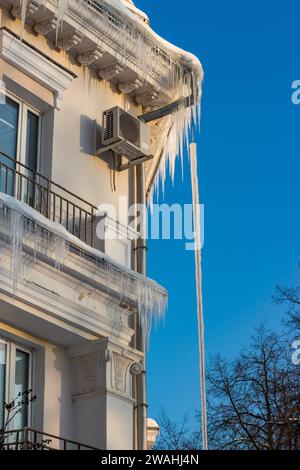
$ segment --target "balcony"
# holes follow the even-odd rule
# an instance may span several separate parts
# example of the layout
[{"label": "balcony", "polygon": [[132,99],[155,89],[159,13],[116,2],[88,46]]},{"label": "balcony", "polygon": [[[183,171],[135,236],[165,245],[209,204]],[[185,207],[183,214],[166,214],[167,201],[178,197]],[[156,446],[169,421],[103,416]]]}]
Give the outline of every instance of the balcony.
[{"label": "balcony", "polygon": [[82,451],[80,450],[96,451],[100,449],[52,435],[29,428],[24,428],[24,429],[8,431],[3,433],[0,432],[0,450],[8,450],[10,451],[15,450],[19,451],[30,450],[65,450],[63,451],[71,450]]},{"label": "balcony", "polygon": [[71,192],[42,175],[4,153],[0,152],[0,192],[6,194],[31,207],[51,221],[63,225],[69,233],[77,237],[89,246],[94,246],[94,237],[95,229],[94,224],[97,207],[93,205]]},{"label": "balcony", "polygon": [[[154,316],[163,316],[167,302],[167,291],[155,282],[116,262],[104,253],[95,248],[96,207],[54,182],[5,154],[0,152],[0,247],[2,254],[2,270],[0,274],[0,283],[5,294],[1,296],[0,320],[5,322],[8,317],[11,324],[24,329],[37,336],[42,336],[52,342],[58,342],[66,346],[76,346],[84,339],[95,340],[101,337],[116,337],[121,344],[128,345],[134,333],[131,318],[132,314],[139,314],[147,336]],[[47,305],[46,316],[42,317],[37,309],[45,310]],[[27,305],[31,305],[34,298],[34,310],[29,310]],[[13,299],[19,299],[18,309]]]}]

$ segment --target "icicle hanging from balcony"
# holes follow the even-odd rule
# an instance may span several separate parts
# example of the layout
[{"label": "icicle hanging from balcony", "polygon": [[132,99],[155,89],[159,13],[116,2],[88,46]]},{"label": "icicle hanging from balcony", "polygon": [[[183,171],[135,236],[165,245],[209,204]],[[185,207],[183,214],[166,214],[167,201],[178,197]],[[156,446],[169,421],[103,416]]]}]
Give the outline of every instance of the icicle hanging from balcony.
[{"label": "icicle hanging from balcony", "polygon": [[128,269],[115,263],[101,252],[87,245],[76,237],[70,234],[62,225],[52,222],[30,207],[10,196],[0,193],[0,237],[9,248],[11,262],[10,266],[13,294],[17,294],[19,281],[22,277],[25,264],[25,253],[27,262],[29,256],[35,263],[39,259],[50,263],[57,269],[63,271],[68,261],[68,255],[76,249],[76,254],[82,258],[87,265],[87,256],[92,259],[91,278],[99,278],[99,285],[103,286],[104,294],[113,295],[124,308],[132,308],[138,311],[145,332],[145,336],[149,336],[153,318],[157,321],[164,317],[167,306],[167,292],[155,282]]},{"label": "icicle hanging from balcony", "polygon": [[58,5],[57,6],[57,23],[56,40],[57,38],[59,29],[61,29],[63,23],[64,17],[68,9],[69,0],[57,0]]},{"label": "icicle hanging from balcony", "polygon": [[17,284],[18,278],[21,273],[22,263],[22,245],[24,234],[24,222],[23,218],[21,214],[15,211],[8,213],[4,214],[4,218],[8,216],[8,225],[9,229],[8,234],[10,241],[11,262],[10,269],[13,274],[13,292],[15,295],[17,288]]},{"label": "icicle hanging from balcony", "polygon": [[12,279],[12,286],[14,295],[16,295],[18,286],[18,280],[23,274],[24,265],[23,244],[26,244],[33,254],[34,261],[36,261],[37,252],[49,256],[54,260],[56,269],[60,269],[61,265],[64,261],[68,253],[68,247],[66,241],[61,237],[48,231],[41,227],[33,220],[28,219],[23,213],[14,209],[19,203],[9,196],[0,193],[0,222],[2,231],[1,235],[8,241],[10,249],[10,268]]}]

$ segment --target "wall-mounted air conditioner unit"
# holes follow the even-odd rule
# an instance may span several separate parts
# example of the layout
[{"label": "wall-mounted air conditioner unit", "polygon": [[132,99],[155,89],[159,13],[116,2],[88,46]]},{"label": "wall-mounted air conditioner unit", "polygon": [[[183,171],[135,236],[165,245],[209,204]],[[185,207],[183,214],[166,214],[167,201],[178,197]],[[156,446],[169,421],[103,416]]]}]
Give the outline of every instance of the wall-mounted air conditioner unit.
[{"label": "wall-mounted air conditioner unit", "polygon": [[103,147],[98,150],[97,154],[102,154],[108,150],[112,150],[118,155],[127,159],[130,164],[136,164],[152,158],[150,154],[151,146],[151,129],[143,122],[136,117],[124,111],[119,107],[117,106],[108,110],[104,111],[103,115],[102,130],[102,143]]}]

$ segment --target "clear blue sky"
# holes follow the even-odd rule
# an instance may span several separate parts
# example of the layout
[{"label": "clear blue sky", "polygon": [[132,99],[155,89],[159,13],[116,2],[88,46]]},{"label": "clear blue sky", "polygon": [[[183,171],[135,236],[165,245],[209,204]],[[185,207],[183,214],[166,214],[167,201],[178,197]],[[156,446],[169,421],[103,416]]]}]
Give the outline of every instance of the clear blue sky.
[{"label": "clear blue sky", "polygon": [[[205,206],[205,247],[203,251],[204,297],[206,324],[206,349],[208,358],[218,352],[230,357],[249,341],[254,325],[267,319],[274,328],[280,324],[281,311],[270,299],[276,283],[293,284],[300,278],[297,264],[300,259],[300,225],[299,212],[300,190],[300,143],[299,139],[300,107],[291,104],[291,83],[300,78],[299,34],[300,30],[300,0],[136,0],[136,5],[149,14],[153,28],[170,41],[196,54],[202,61],[205,71],[199,170],[201,198]],[[199,409],[196,307],[194,284],[194,253],[185,251],[183,242],[159,241],[149,243],[149,275],[167,287],[170,295],[169,310],[165,325],[153,331],[148,362],[148,374],[150,414],[154,417],[162,404],[176,420],[187,410]],[[191,202],[189,170],[186,164],[184,187],[179,170],[174,188],[167,184],[166,202]]]}]

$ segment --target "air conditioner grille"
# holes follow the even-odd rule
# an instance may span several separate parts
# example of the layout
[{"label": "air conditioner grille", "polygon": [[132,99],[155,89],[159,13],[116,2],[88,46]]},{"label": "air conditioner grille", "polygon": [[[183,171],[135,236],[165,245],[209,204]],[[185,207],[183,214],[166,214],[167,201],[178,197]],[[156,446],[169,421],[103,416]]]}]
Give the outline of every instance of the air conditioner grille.
[{"label": "air conditioner grille", "polygon": [[133,146],[126,142],[122,142],[117,145],[117,149],[120,155],[122,155],[126,157],[127,159],[132,160],[133,160],[142,156],[143,155],[141,151]]},{"label": "air conditioner grille", "polygon": [[105,112],[104,115],[104,139],[107,140],[112,139],[114,136],[114,112],[112,109],[111,111]]},{"label": "air conditioner grille", "polygon": [[138,147],[140,146],[140,124],[136,118],[126,113],[121,113],[120,116],[120,133],[121,137],[135,146]]}]

